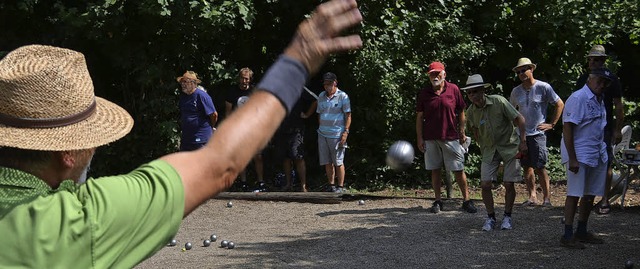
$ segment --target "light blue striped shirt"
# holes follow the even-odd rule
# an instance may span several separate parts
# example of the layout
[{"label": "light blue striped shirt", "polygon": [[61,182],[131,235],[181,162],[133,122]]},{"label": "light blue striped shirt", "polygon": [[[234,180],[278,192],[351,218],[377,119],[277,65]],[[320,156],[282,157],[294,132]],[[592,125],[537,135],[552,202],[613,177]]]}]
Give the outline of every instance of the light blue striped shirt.
[{"label": "light blue striped shirt", "polygon": [[331,138],[339,138],[345,129],[345,113],[350,113],[351,111],[349,98],[347,94],[339,89],[336,89],[336,91],[331,98],[327,97],[326,91],[321,92],[318,98],[318,103],[316,111],[319,115],[319,123],[318,134],[324,137]]}]

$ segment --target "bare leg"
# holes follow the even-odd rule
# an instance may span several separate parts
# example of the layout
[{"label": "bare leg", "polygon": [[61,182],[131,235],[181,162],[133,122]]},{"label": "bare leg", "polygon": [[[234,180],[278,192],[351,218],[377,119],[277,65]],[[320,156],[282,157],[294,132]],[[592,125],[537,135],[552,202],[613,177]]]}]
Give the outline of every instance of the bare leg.
[{"label": "bare leg", "polygon": [[494,203],[492,191],[492,185],[493,185],[491,181],[483,181],[482,183],[481,181],[482,194],[482,198],[488,214],[491,214],[495,212],[494,209]]},{"label": "bare leg", "polygon": [[592,207],[593,209],[594,196],[583,196],[580,200],[580,209],[581,207],[578,217],[578,221],[585,222],[587,222],[591,212]]},{"label": "bare leg", "polygon": [[434,192],[436,201],[440,201],[441,199],[441,189],[442,181],[441,177],[442,173],[441,169],[433,169],[435,170],[431,170],[432,181],[432,185]]},{"label": "bare leg", "polygon": [[285,159],[283,163],[283,168],[285,176],[286,181],[286,185],[282,187],[283,190],[287,190],[292,187],[291,186],[292,178],[291,179],[292,170],[292,166],[291,159]]},{"label": "bare leg", "polygon": [[538,176],[538,177],[543,194],[543,202],[550,201],[550,181],[546,168],[542,168],[535,169],[535,171]]},{"label": "bare leg", "polygon": [[537,203],[537,198],[535,184],[535,180],[534,169],[531,167],[523,167],[524,175],[524,180],[526,184],[527,191],[529,195],[529,201],[532,202]]},{"label": "bare leg", "polygon": [[466,175],[463,170],[459,171],[455,171],[454,174],[456,181],[457,182],[462,194],[464,202],[469,200],[469,196],[467,180]]},{"label": "bare leg", "polygon": [[331,185],[335,185],[335,174],[333,162],[325,165],[325,171],[327,176],[328,182]]},{"label": "bare leg", "polygon": [[294,161],[296,168],[298,177],[300,181],[301,187],[302,192],[307,192],[306,183],[306,164],[304,159],[296,159],[298,160],[294,160]]},{"label": "bare leg", "polygon": [[[579,199],[579,197],[571,196],[567,196],[565,200],[564,212],[565,224],[566,225],[573,225],[574,220],[576,211],[577,211],[577,207]],[[583,211],[585,210],[580,210]]]},{"label": "bare leg", "polygon": [[511,213],[512,211],[516,195],[515,187],[513,182],[504,182],[503,184],[505,187],[505,212]]},{"label": "bare leg", "polygon": [[338,182],[338,186],[344,187],[345,175],[345,168],[344,163],[343,165],[337,166],[336,170],[337,174]]},{"label": "bare leg", "polygon": [[254,164],[256,172],[258,182],[263,182],[264,180],[264,174],[263,159],[261,154],[259,154],[254,157]]}]

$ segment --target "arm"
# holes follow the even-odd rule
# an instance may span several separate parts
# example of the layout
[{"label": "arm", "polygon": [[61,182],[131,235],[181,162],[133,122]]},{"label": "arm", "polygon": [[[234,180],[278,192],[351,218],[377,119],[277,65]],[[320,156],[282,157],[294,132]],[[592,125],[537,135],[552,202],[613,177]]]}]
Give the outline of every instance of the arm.
[{"label": "arm", "polygon": [[[206,200],[231,186],[238,174],[248,163],[258,150],[264,147],[276,130],[286,114],[285,104],[275,95],[279,93],[275,89],[275,94],[265,91],[256,91],[246,104],[237,110],[221,123],[216,133],[206,146],[196,151],[175,153],[161,158],[174,167],[182,179],[185,195],[185,216]],[[319,6],[310,18],[302,22],[294,38],[285,50],[285,55],[305,67],[309,74],[315,73],[331,53],[359,48],[363,45],[359,36],[335,37],[341,32],[362,21],[362,17],[359,11],[355,0],[333,0]],[[304,81],[297,78],[301,85],[289,85],[302,90]],[[249,132],[244,126],[250,126],[262,132]],[[276,80],[286,83],[290,81],[285,77],[278,77]]]},{"label": "arm", "polygon": [[560,119],[561,116],[564,108],[564,103],[561,99],[557,99],[559,100],[555,103],[555,112],[552,119],[550,123],[543,123],[538,126],[538,129],[544,131],[552,130]]},{"label": "arm", "polygon": [[466,140],[465,126],[466,124],[466,116],[464,110],[462,110],[459,114],[459,118],[458,116],[459,122],[459,129],[460,139],[459,137],[460,144],[464,144],[464,143]]},{"label": "arm", "polygon": [[233,106],[230,102],[225,101],[225,117],[228,118],[231,114]]},{"label": "arm", "polygon": [[351,112],[346,112],[345,115],[345,132],[342,133],[341,140],[341,145],[344,145],[346,142],[348,136],[351,123]]},{"label": "arm", "polygon": [[568,165],[569,166],[568,170],[574,173],[577,173],[579,169],[579,164],[577,160],[576,152],[575,151],[573,131],[576,124],[569,122],[565,122],[563,125],[563,136],[565,147],[566,148],[569,160]]},{"label": "arm", "polygon": [[215,126],[218,120],[218,113],[217,111],[209,115],[210,119],[210,121],[211,127],[215,129]]},{"label": "arm", "polygon": [[417,145],[419,150],[423,152],[425,151],[424,147],[423,132],[423,112],[417,112],[416,119],[416,127]]},{"label": "arm", "polygon": [[316,110],[317,106],[317,101],[313,101],[308,110],[306,111],[308,112],[303,112],[301,115],[302,118],[306,119],[310,117]]},{"label": "arm", "polygon": [[621,142],[622,137],[621,128],[622,130],[624,119],[624,109],[622,101],[622,98],[613,98],[614,110],[616,121],[614,137],[615,138],[614,142],[617,143]]},{"label": "arm", "polygon": [[519,130],[520,138],[520,143],[518,149],[521,152],[525,152],[528,150],[526,140],[525,121],[524,117],[520,114],[518,114],[518,115],[513,121],[514,126],[517,126]]}]

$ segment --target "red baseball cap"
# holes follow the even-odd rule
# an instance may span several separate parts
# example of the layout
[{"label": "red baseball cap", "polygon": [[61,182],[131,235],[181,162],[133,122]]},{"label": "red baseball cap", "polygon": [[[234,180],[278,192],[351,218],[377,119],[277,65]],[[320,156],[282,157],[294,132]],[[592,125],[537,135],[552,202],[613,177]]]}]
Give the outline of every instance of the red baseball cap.
[{"label": "red baseball cap", "polygon": [[440,72],[445,70],[445,69],[444,65],[440,62],[433,62],[429,65],[428,69],[428,73],[435,72]]}]

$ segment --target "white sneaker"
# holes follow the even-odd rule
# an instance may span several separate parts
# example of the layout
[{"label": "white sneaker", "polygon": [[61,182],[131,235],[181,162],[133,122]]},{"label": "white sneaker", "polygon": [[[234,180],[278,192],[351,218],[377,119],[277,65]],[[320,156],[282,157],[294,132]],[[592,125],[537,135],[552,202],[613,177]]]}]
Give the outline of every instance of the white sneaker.
[{"label": "white sneaker", "polygon": [[487,218],[485,221],[485,222],[482,229],[484,231],[490,231],[494,229],[495,223],[496,222],[495,220],[491,218]]},{"label": "white sneaker", "polygon": [[513,228],[512,225],[512,221],[511,217],[505,216],[502,221],[501,228],[503,230],[511,230]]}]

